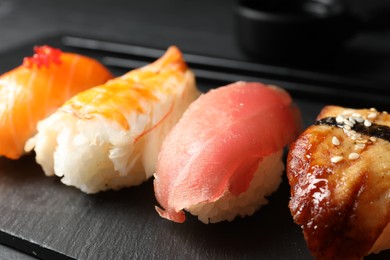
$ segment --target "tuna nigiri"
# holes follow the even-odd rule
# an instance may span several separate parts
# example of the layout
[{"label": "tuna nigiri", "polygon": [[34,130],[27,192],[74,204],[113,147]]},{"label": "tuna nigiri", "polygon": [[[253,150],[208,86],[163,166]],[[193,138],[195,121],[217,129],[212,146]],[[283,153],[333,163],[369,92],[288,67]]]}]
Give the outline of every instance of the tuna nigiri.
[{"label": "tuna nigiri", "polygon": [[272,87],[257,83],[239,82],[210,91],[192,103],[183,116],[164,141],[159,155],[157,169],[155,174],[154,187],[157,200],[164,209],[156,207],[160,216],[176,222],[185,222],[184,209],[197,216],[203,223],[216,222],[233,219],[238,215],[243,216],[250,215],[262,205],[267,203],[266,196],[275,191],[281,182],[281,177],[284,167],[281,157],[284,146],[292,141],[297,135],[300,128],[300,115],[287,92],[277,87]]},{"label": "tuna nigiri", "polygon": [[172,46],[160,59],[149,65],[129,72],[104,84],[88,90],[75,96],[68,101],[52,115],[38,124],[38,133],[26,145],[27,150],[35,149],[37,162],[41,164],[46,175],[56,175],[62,178],[63,183],[74,186],[87,193],[94,193],[110,189],[117,189],[140,184],[154,174],[158,153],[163,139],[180,117],[189,104],[198,97],[199,93],[195,86],[194,75],[188,68],[178,48]]},{"label": "tuna nigiri", "polygon": [[25,59],[22,65],[0,76],[0,155],[13,159],[17,159],[23,154],[25,142],[36,133],[37,122],[52,113],[68,99],[75,94],[94,86],[105,82],[112,77],[111,73],[102,65],[94,59],[71,53],[66,53],[59,50],[46,46],[35,47],[35,53],[33,57],[29,57]]},{"label": "tuna nigiri", "polygon": [[360,259],[373,252],[377,253],[382,250],[390,249],[390,115],[385,112],[380,112],[375,109],[351,109],[335,106],[327,106],[320,113],[315,124],[304,131],[291,147],[288,157],[287,172],[291,189],[291,198],[289,206],[295,222],[302,227],[305,239],[311,252],[316,259]]}]

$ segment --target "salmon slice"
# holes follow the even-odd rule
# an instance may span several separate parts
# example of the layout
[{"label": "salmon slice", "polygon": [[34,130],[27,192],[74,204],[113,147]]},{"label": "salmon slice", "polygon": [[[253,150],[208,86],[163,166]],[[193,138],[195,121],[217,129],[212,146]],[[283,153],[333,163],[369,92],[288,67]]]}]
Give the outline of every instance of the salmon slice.
[{"label": "salmon slice", "polygon": [[71,53],[67,53],[47,46],[35,47],[35,56],[25,59],[22,65],[0,76],[0,155],[13,159],[17,159],[23,154],[25,143],[28,139],[36,133],[36,128],[38,121],[43,119],[52,113],[74,94],[107,81],[113,76],[105,67],[95,60],[87,57]]}]

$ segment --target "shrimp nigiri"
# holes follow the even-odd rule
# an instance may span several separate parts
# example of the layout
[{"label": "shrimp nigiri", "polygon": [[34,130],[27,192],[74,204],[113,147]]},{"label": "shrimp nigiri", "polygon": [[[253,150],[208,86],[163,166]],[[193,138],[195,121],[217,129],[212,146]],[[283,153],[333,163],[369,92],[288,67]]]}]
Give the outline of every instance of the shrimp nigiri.
[{"label": "shrimp nigiri", "polygon": [[291,187],[291,198],[289,206],[295,222],[302,227],[305,239],[311,252],[316,259],[360,259],[371,253],[390,249],[390,115],[386,112],[380,112],[373,108],[369,109],[352,109],[335,106],[326,106],[318,116],[316,123],[304,131],[291,147],[288,157],[287,168],[287,173]]},{"label": "shrimp nigiri", "polygon": [[59,50],[46,46],[35,47],[35,55],[25,59],[22,65],[0,76],[0,155],[13,159],[17,159],[23,154],[24,150],[25,142],[36,133],[36,127],[39,120],[43,119],[52,113],[73,95],[89,88],[105,82],[112,77],[111,73],[102,65],[94,59],[71,53],[66,53]]},{"label": "shrimp nigiri", "polygon": [[104,84],[88,90],[73,97],[48,118],[38,123],[38,133],[26,145],[27,150],[35,149],[37,162],[42,166],[46,175],[58,175],[64,184],[74,186],[87,193],[94,193],[110,189],[118,189],[139,184],[146,180],[153,175],[158,153],[163,139],[180,117],[189,104],[198,97],[199,93],[195,85],[194,75],[188,68],[178,48],[170,47],[163,57],[149,65],[129,72]]},{"label": "shrimp nigiri", "polygon": [[238,215],[244,216],[253,214],[259,207],[267,203],[265,196],[269,195],[276,190],[280,183],[284,166],[281,159],[283,148],[296,137],[300,128],[300,119],[298,111],[287,92],[277,87],[271,87],[258,83],[240,82],[212,90],[193,102],[178,123],[169,134],[164,141],[159,155],[154,184],[155,194],[158,201],[163,208],[155,207],[160,216],[176,222],[185,222],[184,209],[197,216],[204,223],[232,220]]}]

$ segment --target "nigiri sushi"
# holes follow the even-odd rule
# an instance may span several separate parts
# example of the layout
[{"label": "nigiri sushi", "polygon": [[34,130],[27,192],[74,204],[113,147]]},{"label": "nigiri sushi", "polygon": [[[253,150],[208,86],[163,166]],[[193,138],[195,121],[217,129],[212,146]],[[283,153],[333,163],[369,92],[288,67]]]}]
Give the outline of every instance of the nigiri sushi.
[{"label": "nigiri sushi", "polygon": [[384,112],[379,112],[375,109],[351,109],[335,106],[327,106],[320,113],[315,124],[307,129],[296,141],[291,147],[288,157],[287,172],[291,189],[291,198],[289,206],[295,222],[302,227],[305,239],[314,257],[318,259],[360,259],[372,252],[377,252],[390,248],[390,235],[389,231],[390,213],[390,116]]},{"label": "nigiri sushi", "polygon": [[36,133],[37,122],[51,114],[68,99],[75,94],[94,86],[105,82],[112,77],[111,73],[101,64],[93,59],[76,54],[63,52],[57,49],[46,46],[40,47],[35,47],[35,52],[34,56],[25,58],[22,65],[0,76],[0,156],[4,156],[12,159],[18,159],[24,152],[25,142]]},{"label": "nigiri sushi", "polygon": [[277,189],[281,181],[281,175],[284,169],[284,165],[281,159],[283,148],[297,137],[300,127],[300,113],[287,92],[279,88],[258,83],[239,82],[212,90],[202,96],[192,103],[179,122],[168,135],[163,143],[158,160],[154,183],[155,195],[162,208],[156,207],[157,212],[164,218],[181,223],[185,221],[185,210],[197,216],[203,223],[212,223],[226,220],[231,221],[238,215],[243,216],[250,215],[267,202],[266,197]]},{"label": "nigiri sushi", "polygon": [[149,65],[129,72],[104,84],[80,93],[69,100],[52,115],[38,124],[38,133],[26,143],[26,150],[34,149],[36,154],[36,160],[42,167],[47,176],[55,175],[59,176],[64,184],[76,187],[87,193],[94,193],[110,189],[118,189],[140,184],[154,174],[158,153],[163,139],[180,117],[189,104],[199,96],[199,92],[196,87],[193,73],[189,70],[178,48],[170,47],[166,53],[160,59]]}]

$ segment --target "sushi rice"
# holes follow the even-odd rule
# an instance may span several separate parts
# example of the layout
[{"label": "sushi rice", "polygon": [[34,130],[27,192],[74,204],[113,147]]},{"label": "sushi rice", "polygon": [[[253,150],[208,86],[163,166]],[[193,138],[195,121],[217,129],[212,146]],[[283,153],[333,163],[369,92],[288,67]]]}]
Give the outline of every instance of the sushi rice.
[{"label": "sushi rice", "polygon": [[282,149],[264,158],[260,163],[247,190],[238,196],[234,196],[228,191],[220,198],[214,202],[205,202],[194,205],[187,209],[192,215],[196,215],[200,221],[206,224],[211,223],[215,223],[226,220],[231,221],[238,216],[244,217],[253,215],[253,213],[268,203],[267,197],[277,190],[282,180],[282,174],[284,170],[284,165],[282,158],[283,149]]},{"label": "sushi rice", "polygon": [[[127,111],[118,106],[120,115],[126,119],[128,130],[118,121],[101,114],[81,114],[71,106],[74,102],[73,98],[48,118],[38,123],[38,134],[28,141],[25,147],[27,151],[34,149],[36,154],[36,160],[42,167],[47,176],[57,175],[64,184],[74,186],[87,193],[94,193],[110,189],[116,190],[121,188],[140,184],[154,174],[158,153],[162,142],[165,136],[179,119],[186,108],[200,94],[196,88],[193,73],[186,68],[179,77],[168,77],[152,94],[155,102],[145,99],[139,98],[137,109]],[[139,70],[151,70],[153,74],[155,69],[147,66]],[[143,87],[141,78],[134,88]],[[117,78],[105,84],[116,84]],[[131,76],[137,81],[137,73]],[[153,77],[160,77],[158,71]],[[89,103],[83,109],[88,110]],[[169,53],[165,56],[173,55]]]}]

